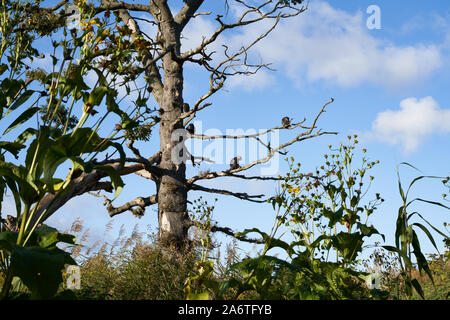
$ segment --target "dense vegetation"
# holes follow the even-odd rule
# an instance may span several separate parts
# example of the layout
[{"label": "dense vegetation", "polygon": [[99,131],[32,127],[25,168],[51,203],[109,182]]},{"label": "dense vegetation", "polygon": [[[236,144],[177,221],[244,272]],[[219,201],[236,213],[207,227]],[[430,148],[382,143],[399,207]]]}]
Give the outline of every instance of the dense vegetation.
[{"label": "dense vegetation", "polygon": [[[237,253],[239,244],[236,240],[228,244],[225,255],[215,248],[217,244],[212,233],[214,206],[201,199],[195,201],[191,211],[191,219],[199,225],[191,235],[191,240],[182,251],[159,245],[157,235],[138,232],[138,224],[129,237],[125,236],[123,227],[114,243],[98,243],[88,246],[88,230],[78,218],[66,232],[76,236],[80,243],[64,248],[81,267],[81,289],[69,291],[66,287],[66,273],[54,298],[89,299],[123,299],[127,300],[150,299],[359,299],[448,299],[450,290],[448,237],[434,226],[429,225],[444,241],[446,251],[439,254],[429,254],[426,260],[415,243],[415,249],[404,254],[401,246],[389,246],[381,243],[385,236],[372,225],[366,225],[367,217],[375,213],[377,208],[385,200],[377,193],[372,201],[363,202],[373,177],[368,172],[379,162],[367,160],[364,155],[359,166],[354,172],[347,170],[351,164],[356,165],[357,137],[349,137],[349,142],[334,149],[330,146],[330,153],[325,156],[325,163],[314,173],[304,175],[299,173],[300,164],[294,164],[293,159],[287,159],[291,169],[286,176],[280,192],[271,200],[276,216],[273,228],[269,234],[257,229],[246,230],[236,236],[249,233],[260,234],[264,248],[241,258]],[[30,297],[30,292],[17,278],[9,298],[20,299]],[[410,224],[417,226],[429,236],[429,241],[437,247],[437,242],[425,226],[411,219]],[[372,252],[368,259],[359,259],[363,249]],[[372,237],[379,237],[373,246],[365,246]],[[282,238],[290,233],[290,243]],[[107,232],[111,230],[110,223],[106,228]],[[400,240],[404,238],[397,229]],[[417,258],[414,264],[412,254]],[[412,241],[416,241],[413,231]],[[276,255],[268,255],[275,250]],[[401,181],[398,190],[402,190]]]}]

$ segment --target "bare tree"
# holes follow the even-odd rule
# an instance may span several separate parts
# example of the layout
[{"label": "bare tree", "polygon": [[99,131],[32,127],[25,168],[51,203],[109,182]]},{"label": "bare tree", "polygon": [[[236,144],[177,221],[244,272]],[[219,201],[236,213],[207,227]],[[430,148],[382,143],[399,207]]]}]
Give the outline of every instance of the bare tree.
[{"label": "bare tree", "polygon": [[[306,119],[298,123],[277,122],[271,129],[251,135],[221,136],[206,136],[191,130],[187,134],[188,138],[205,140],[218,139],[254,139],[267,149],[267,155],[242,166],[236,162],[230,169],[216,172],[203,172],[191,177],[186,177],[186,162],[177,163],[173,155],[180,141],[173,138],[177,130],[186,128],[202,111],[212,108],[212,96],[224,87],[227,79],[234,76],[251,75],[262,69],[270,69],[270,64],[250,61],[249,53],[253,47],[272,32],[282,20],[295,17],[307,10],[302,0],[275,0],[255,1],[247,0],[221,1],[227,12],[230,5],[238,7],[239,16],[199,11],[205,0],[188,0],[178,1],[181,8],[177,13],[167,0],[153,0],[147,5],[115,0],[101,0],[101,2],[90,6],[92,12],[97,16],[114,14],[117,18],[117,25],[123,25],[131,43],[141,43],[139,54],[143,59],[133,61],[134,67],[121,72],[115,69],[107,51],[99,49],[92,58],[94,63],[98,61],[104,72],[125,74],[130,82],[138,76],[146,77],[146,89],[157,103],[158,121],[152,125],[159,126],[159,153],[144,156],[133,144],[136,138],[129,135],[123,137],[133,156],[125,158],[125,165],[110,156],[94,163],[112,167],[122,176],[135,174],[155,182],[157,194],[145,194],[120,206],[113,206],[110,199],[105,200],[110,217],[128,211],[141,215],[147,206],[158,205],[159,237],[162,243],[181,243],[187,239],[188,229],[193,225],[188,216],[188,192],[194,190],[230,196],[253,202],[263,202],[267,200],[263,194],[238,193],[232,190],[218,189],[202,186],[201,181],[223,177],[232,177],[238,179],[275,180],[279,177],[245,176],[245,171],[270,161],[276,153],[283,153],[286,148],[298,142],[326,134],[335,134],[318,129],[317,122],[327,106],[333,99],[324,104],[310,124],[306,124]],[[34,216],[34,223],[42,222],[75,196],[94,191],[112,191],[112,183],[102,180],[107,174],[99,169],[74,176],[70,191],[56,199],[54,194],[48,193],[39,204]],[[183,77],[186,64],[197,64],[209,73],[209,89],[188,107],[183,98]],[[222,58],[218,59],[209,48],[220,39],[221,34],[270,20],[271,25],[239,48],[235,49],[223,44]],[[183,32],[188,24],[199,16],[210,16],[216,24],[216,29],[209,37],[205,37],[194,49],[182,52],[181,45]],[[292,139],[272,147],[263,143],[261,136],[279,130],[289,130],[295,133]],[[59,11],[68,1],[63,1],[51,8],[35,8],[38,12],[58,15],[63,22],[71,13]],[[142,31],[142,23],[150,24],[155,29],[152,36]],[[207,160],[200,156],[191,155],[186,158],[196,164]],[[212,229],[229,235],[235,235],[229,228],[216,226]],[[259,241],[240,237],[244,241]],[[42,220],[37,220],[45,210]]]}]

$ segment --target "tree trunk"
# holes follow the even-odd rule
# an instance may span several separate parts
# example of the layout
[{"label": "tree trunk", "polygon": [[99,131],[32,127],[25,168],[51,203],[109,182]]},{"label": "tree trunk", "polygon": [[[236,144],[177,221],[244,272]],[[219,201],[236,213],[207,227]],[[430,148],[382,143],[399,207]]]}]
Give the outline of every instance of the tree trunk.
[{"label": "tree trunk", "polygon": [[164,89],[160,105],[160,130],[161,162],[159,166],[162,172],[161,178],[157,186],[158,198],[159,240],[164,245],[171,244],[180,245],[187,239],[187,229],[184,224],[187,218],[187,190],[185,173],[186,169],[185,163],[177,164],[175,160],[172,156],[173,150],[178,141],[172,141],[172,134],[177,129],[183,128],[181,121],[174,126],[172,125],[181,114],[183,100],[182,95],[183,85],[182,62],[176,61],[173,52],[179,54],[180,46],[180,35],[172,23],[163,23],[162,29],[163,31],[164,46],[167,47],[173,46],[173,51],[165,55],[163,59],[164,81]]}]

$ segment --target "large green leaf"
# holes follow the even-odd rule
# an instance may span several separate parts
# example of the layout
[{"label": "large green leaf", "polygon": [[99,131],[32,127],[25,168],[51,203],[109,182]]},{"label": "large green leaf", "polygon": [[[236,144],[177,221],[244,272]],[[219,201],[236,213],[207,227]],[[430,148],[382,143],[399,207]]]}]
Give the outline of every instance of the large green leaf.
[{"label": "large green leaf", "polygon": [[4,232],[0,232],[0,248],[1,250],[5,250],[11,253],[14,250],[16,242],[17,242],[18,234],[17,232],[9,231],[2,231]]},{"label": "large green leaf", "polygon": [[4,93],[7,99],[7,101],[6,106],[9,107],[13,101],[14,98],[20,91],[24,86],[24,81],[21,79],[17,79],[5,78],[2,82],[0,86]]},{"label": "large green leaf", "polygon": [[[16,166],[10,163],[0,161],[0,176],[8,177],[15,182],[19,186],[18,191],[23,202],[31,205],[34,202],[39,198],[40,190],[38,186],[34,183],[30,183],[27,179],[28,172],[25,167],[20,166]],[[11,185],[12,187],[12,180]]]},{"label": "large green leaf", "polygon": [[399,188],[400,195],[402,199],[403,202],[406,202],[406,198],[404,192],[401,182],[399,171],[399,168],[397,167],[398,186]]},{"label": "large green leaf", "polygon": [[430,269],[427,261],[425,257],[421,251],[419,240],[415,231],[413,231],[413,236],[412,243],[411,241],[414,250],[413,253],[415,255],[418,267],[419,267],[420,274],[423,269],[427,274],[433,283],[435,282],[434,281],[431,270]]},{"label": "large green leaf", "polygon": [[439,250],[434,240],[434,239],[429,231],[426,227],[419,223],[413,223],[412,226],[416,226],[418,227],[426,234],[430,241],[439,253]]},{"label": "large green leaf", "polygon": [[399,243],[401,236],[405,234],[406,230],[405,231],[405,226],[404,219],[405,219],[403,211],[404,211],[403,206],[401,206],[398,211],[398,215],[396,223],[395,237],[395,241],[396,247],[400,248],[400,243]]},{"label": "large green leaf", "polygon": [[354,260],[359,252],[362,250],[363,241],[362,238],[363,236],[358,232],[352,233],[340,232],[335,236],[331,236],[331,240],[334,246],[339,250],[339,254],[343,257],[345,261],[349,262]]},{"label": "large green leaf", "polygon": [[430,223],[420,214],[417,212],[413,212],[415,213],[411,214],[409,218],[414,214],[416,214],[429,225],[432,229],[445,238],[449,239],[448,235],[445,234],[438,229],[436,228]]},{"label": "large green leaf", "polygon": [[68,156],[78,156],[84,153],[90,153],[96,151],[104,151],[109,145],[100,143],[104,140],[98,136],[99,135],[90,128],[80,128],[70,134],[64,135],[56,139],[55,143],[65,149],[65,154]]},{"label": "large green leaf", "polygon": [[62,270],[66,264],[76,264],[67,252],[57,248],[50,249],[38,247],[24,247],[16,246],[11,256],[11,267],[14,276],[19,277],[32,293],[31,296],[32,299],[50,299],[55,295],[62,281]]},{"label": "large green leaf", "polygon": [[31,247],[34,244],[40,247],[47,248],[55,247],[58,242],[62,242],[70,244],[75,244],[75,236],[61,233],[56,229],[52,227],[46,225],[42,225],[35,230],[31,240],[29,243]]}]

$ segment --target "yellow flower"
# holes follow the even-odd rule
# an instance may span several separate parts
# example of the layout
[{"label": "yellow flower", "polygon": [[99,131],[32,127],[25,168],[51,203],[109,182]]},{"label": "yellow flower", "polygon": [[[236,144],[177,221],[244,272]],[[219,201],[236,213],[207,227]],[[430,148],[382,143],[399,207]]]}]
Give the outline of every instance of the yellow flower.
[{"label": "yellow flower", "polygon": [[300,190],[300,187],[292,188],[294,187],[289,187],[288,190],[289,193],[298,194]]},{"label": "yellow flower", "polygon": [[99,19],[97,18],[95,18],[89,21],[90,26],[91,25],[95,25],[93,24],[97,25],[100,25]]}]

